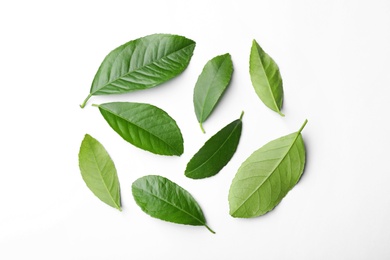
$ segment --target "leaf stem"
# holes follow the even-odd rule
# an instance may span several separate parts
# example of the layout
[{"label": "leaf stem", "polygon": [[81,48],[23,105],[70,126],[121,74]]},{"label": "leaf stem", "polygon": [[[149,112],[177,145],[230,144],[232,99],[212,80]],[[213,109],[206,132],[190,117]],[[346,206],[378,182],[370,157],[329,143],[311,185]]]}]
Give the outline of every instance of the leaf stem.
[{"label": "leaf stem", "polygon": [[204,225],[211,233],[215,234],[215,230],[214,232],[207,224]]},{"label": "leaf stem", "polygon": [[298,133],[302,133],[301,132],[307,123],[309,121],[306,119],[301,127],[298,131]]},{"label": "leaf stem", "polygon": [[79,105],[81,106],[79,107],[84,108],[87,102],[92,95],[91,92],[83,102],[83,103]]},{"label": "leaf stem", "polygon": [[99,105],[97,104],[92,104],[93,107],[99,107]]},{"label": "leaf stem", "polygon": [[201,129],[204,134],[205,132],[205,131],[201,122],[199,124]]},{"label": "leaf stem", "polygon": [[244,111],[242,111],[242,112],[239,119],[242,120],[244,113]]},{"label": "leaf stem", "polygon": [[285,116],[281,111],[277,111],[277,113],[283,117],[285,117]]}]

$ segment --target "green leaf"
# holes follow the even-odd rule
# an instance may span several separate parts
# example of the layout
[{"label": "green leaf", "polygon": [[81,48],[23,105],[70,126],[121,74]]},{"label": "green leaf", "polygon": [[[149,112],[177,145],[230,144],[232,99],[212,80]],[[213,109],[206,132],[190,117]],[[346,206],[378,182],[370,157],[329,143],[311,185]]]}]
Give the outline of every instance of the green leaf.
[{"label": "green leaf", "polygon": [[268,143],[252,154],[240,167],[235,177],[232,182],[229,193],[230,215],[241,218],[249,218],[262,215],[273,209],[297,183],[303,173],[305,162],[305,149],[303,140],[301,134],[303,127],[307,124],[307,119],[299,131],[272,141]]},{"label": "green leaf", "polygon": [[195,42],[182,36],[166,34],[154,34],[145,37],[130,41],[120,46],[109,53],[105,58],[99,68],[95,76],[91,86],[90,93],[81,106],[84,107],[89,98],[94,95],[117,94],[138,90],[151,88],[169,80],[178,75],[188,66],[195,47]]},{"label": "green leaf", "polygon": [[174,119],[169,116],[166,112],[159,108],[150,104],[123,102],[114,102],[98,105],[93,105],[98,107],[101,113],[110,126],[124,139],[135,146],[153,153],[163,155],[180,155],[184,152],[182,134]]},{"label": "green leaf", "polygon": [[79,166],[82,177],[88,187],[100,200],[113,207],[121,211],[120,187],[115,166],[109,155],[103,146],[95,139],[89,135],[86,134],[82,142],[79,153]]},{"label": "green leaf", "polygon": [[233,156],[237,148],[240,139],[242,127],[242,120],[243,112],[240,117],[240,118],[230,123],[209,139],[203,146],[192,158],[187,165],[185,172],[185,175],[190,178],[199,179],[214,176],[228,163]]},{"label": "green leaf", "polygon": [[206,63],[201,74],[199,76],[194,89],[194,102],[195,112],[199,123],[203,132],[204,132],[202,124],[209,116],[215,107],[225,91],[230,82],[233,70],[233,66],[230,54],[227,53],[223,55],[215,57]]},{"label": "green leaf", "polygon": [[132,193],[136,203],[140,206],[143,211],[152,217],[171,222],[181,224],[200,226],[204,226],[213,233],[216,233],[208,227],[202,211],[196,200],[192,197],[190,193],[175,183],[164,177],[153,175],[145,176],[138,179],[132,184]]},{"label": "green leaf", "polygon": [[257,42],[253,40],[250,56],[250,75],[253,86],[257,94],[264,104],[272,110],[278,113],[282,116],[284,115],[281,111],[282,106],[283,102],[283,85],[281,75],[278,67],[274,60],[265,52],[263,50]]}]

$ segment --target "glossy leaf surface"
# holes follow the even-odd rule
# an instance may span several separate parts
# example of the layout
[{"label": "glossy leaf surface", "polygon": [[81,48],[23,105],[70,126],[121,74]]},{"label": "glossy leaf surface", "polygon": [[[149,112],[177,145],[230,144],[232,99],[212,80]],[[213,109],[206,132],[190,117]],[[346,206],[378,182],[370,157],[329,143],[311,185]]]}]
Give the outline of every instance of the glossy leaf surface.
[{"label": "glossy leaf surface", "polygon": [[273,209],[297,183],[303,173],[305,162],[305,149],[302,137],[301,132],[307,121],[306,121],[299,131],[272,141],[268,143],[252,154],[240,167],[235,177],[232,182],[229,193],[230,216],[242,218],[249,218],[262,215]]},{"label": "glossy leaf surface", "polygon": [[79,166],[82,177],[88,187],[100,200],[113,207],[121,210],[120,187],[115,166],[112,160],[102,144],[88,134],[86,134],[82,142],[79,153]]},{"label": "glossy leaf surface", "polygon": [[201,74],[199,76],[194,89],[194,99],[193,97],[195,111],[197,118],[203,132],[204,132],[202,124],[209,116],[215,107],[225,91],[229,84],[233,71],[233,66],[230,54],[227,53],[223,55],[215,57],[206,63]]},{"label": "glossy leaf surface", "polygon": [[284,116],[281,112],[283,101],[283,85],[281,76],[278,65],[275,62],[260,46],[254,39],[253,41],[250,56],[250,75],[253,86],[257,94],[264,104],[272,110]]},{"label": "glossy leaf surface", "polygon": [[145,37],[130,41],[116,48],[107,55],[100,66],[93,80],[89,95],[81,106],[84,107],[87,100],[93,95],[117,94],[154,87],[180,74],[188,65],[192,56],[195,46],[195,42],[182,36],[166,34],[154,34]]},{"label": "glossy leaf surface", "polygon": [[121,102],[114,102],[97,105],[101,113],[110,126],[125,140],[138,147],[156,154],[165,155],[181,155],[184,151],[182,134],[174,119],[169,116],[165,111],[153,105],[141,103]]},{"label": "glossy leaf surface", "polygon": [[155,218],[175,223],[199,226],[204,226],[214,233],[207,225],[204,215],[199,205],[189,192],[167,178],[155,175],[148,175],[150,176],[145,176],[138,179],[132,184],[132,191],[135,201],[145,213]]},{"label": "glossy leaf surface", "polygon": [[214,176],[228,163],[233,156],[239,143],[242,129],[242,114],[240,118],[230,123],[209,139],[203,146],[192,158],[187,165],[185,172],[185,175],[190,178],[199,179]]}]

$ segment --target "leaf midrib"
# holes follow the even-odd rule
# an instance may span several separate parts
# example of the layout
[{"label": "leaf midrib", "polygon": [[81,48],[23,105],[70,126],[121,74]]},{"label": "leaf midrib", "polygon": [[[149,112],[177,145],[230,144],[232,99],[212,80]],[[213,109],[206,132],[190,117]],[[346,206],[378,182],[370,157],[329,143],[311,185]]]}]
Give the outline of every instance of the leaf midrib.
[{"label": "leaf midrib", "polygon": [[189,172],[186,173],[189,174],[195,171],[200,168],[212,159],[218,151],[222,149],[222,148],[230,138],[233,134],[239,125],[240,121],[233,129],[229,135],[219,148],[210,156],[208,160],[207,160],[197,167]]},{"label": "leaf midrib", "polygon": [[173,148],[170,144],[166,142],[162,139],[151,132],[146,130],[146,129],[138,125],[133,122],[128,121],[127,119],[117,114],[116,114],[112,111],[108,109],[104,108],[102,108],[100,105],[99,108],[101,108],[109,112],[113,115],[118,117],[132,125],[137,127],[148,133],[153,136],[157,139],[161,141],[174,151],[177,154],[181,154],[180,152],[175,149],[177,148]]},{"label": "leaf midrib", "polygon": [[279,162],[274,168],[268,176],[269,177],[265,177],[264,179],[254,190],[240,205],[232,214],[233,215],[258,191],[265,182],[266,181],[273,175],[275,171],[280,165],[284,160],[289,153],[291,149],[294,145],[300,134],[300,132],[297,132],[297,134],[287,151],[282,158],[281,157]]},{"label": "leaf midrib", "polygon": [[100,169],[100,165],[98,163],[96,155],[92,146],[89,142],[88,145],[90,146],[90,150],[92,151],[94,161],[97,166],[99,173],[99,177],[100,177],[104,187],[109,195],[110,198],[118,210],[120,207],[113,198],[105,182],[102,174],[102,170]]},{"label": "leaf midrib", "polygon": [[185,210],[166,200],[158,196],[153,193],[148,191],[149,190],[138,188],[141,190],[158,199],[162,201],[183,212],[199,222],[200,224],[205,225],[206,225],[206,222],[203,221],[193,215]]},{"label": "leaf midrib", "polygon": [[[180,52],[196,44],[197,43],[193,42],[192,43],[182,48],[168,54],[169,55],[164,56],[157,60],[155,60],[151,62],[140,67],[130,71],[111,81],[102,86],[95,91],[91,92],[90,95],[94,95],[95,93],[108,86],[120,80],[124,77],[129,75],[130,74],[141,70],[153,64],[155,64],[159,61],[160,61],[164,58],[166,58],[178,52]],[[117,56],[119,56],[118,54]]]}]

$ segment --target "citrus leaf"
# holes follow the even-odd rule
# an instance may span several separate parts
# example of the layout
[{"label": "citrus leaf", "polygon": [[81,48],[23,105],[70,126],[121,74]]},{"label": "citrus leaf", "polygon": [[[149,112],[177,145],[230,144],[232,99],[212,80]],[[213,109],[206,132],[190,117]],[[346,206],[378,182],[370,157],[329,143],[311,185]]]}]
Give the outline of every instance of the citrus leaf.
[{"label": "citrus leaf", "polygon": [[205,218],[199,205],[190,193],[175,183],[164,177],[155,175],[149,175],[140,178],[133,182],[132,187],[132,193],[136,202],[145,213],[155,218],[179,224],[193,225],[198,226],[204,226],[213,233],[216,233],[207,226]]},{"label": "citrus leaf", "polygon": [[253,86],[257,94],[264,104],[272,110],[278,113],[282,116],[284,115],[281,111],[282,106],[283,102],[283,85],[281,76],[278,65],[275,62],[260,46],[254,39],[253,42],[250,55],[250,75]]},{"label": "citrus leaf", "polygon": [[121,211],[120,187],[115,166],[109,155],[101,143],[88,134],[86,134],[82,142],[79,153],[79,166],[82,177],[88,187],[100,200],[113,207]]},{"label": "citrus leaf", "polygon": [[182,134],[174,119],[169,116],[165,111],[153,105],[141,103],[121,102],[114,102],[98,105],[93,105],[98,107],[101,113],[110,126],[124,139],[135,146],[153,153],[163,155],[181,155],[184,151]]},{"label": "citrus leaf", "polygon": [[233,156],[239,143],[242,127],[242,120],[243,112],[239,118],[226,126],[209,139],[197,153],[192,158],[187,165],[185,172],[186,176],[193,179],[199,179],[214,176],[228,163]]},{"label": "citrus leaf", "polygon": [[299,131],[272,141],[268,143],[252,154],[240,167],[235,177],[232,182],[229,193],[230,216],[242,218],[249,218],[262,215],[273,209],[297,183],[303,173],[305,162],[305,149],[303,140],[301,134],[303,127],[307,124],[307,119]]},{"label": "citrus leaf", "polygon": [[130,41],[116,48],[107,55],[100,66],[95,76],[91,86],[90,93],[81,106],[84,107],[89,98],[94,95],[117,94],[151,88],[169,80],[183,72],[188,65],[192,56],[195,46],[195,42],[182,36],[166,34],[155,34]]},{"label": "citrus leaf", "polygon": [[193,97],[195,112],[199,123],[203,132],[204,132],[202,124],[209,116],[215,107],[225,91],[228,86],[231,79],[232,74],[233,70],[233,66],[230,54],[227,53],[223,55],[217,56],[212,59],[206,63],[201,74],[199,76],[194,89],[194,97]]}]

